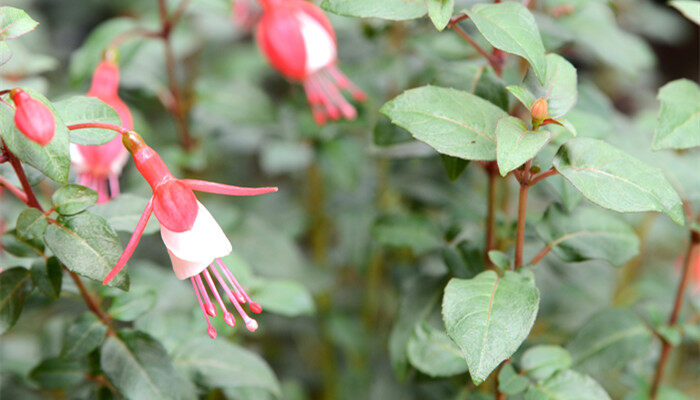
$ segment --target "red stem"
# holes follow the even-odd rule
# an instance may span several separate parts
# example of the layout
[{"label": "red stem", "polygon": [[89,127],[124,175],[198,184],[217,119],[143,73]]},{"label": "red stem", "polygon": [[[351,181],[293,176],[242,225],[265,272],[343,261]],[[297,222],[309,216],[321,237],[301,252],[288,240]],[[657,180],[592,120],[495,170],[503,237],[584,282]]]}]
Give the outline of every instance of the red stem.
[{"label": "red stem", "polygon": [[12,193],[17,197],[24,203],[28,205],[28,201],[27,196],[23,191],[15,186],[2,176],[0,176],[0,186],[4,186],[5,187]]},{"label": "red stem", "polygon": [[460,27],[456,23],[451,25],[452,29],[456,32],[467,42],[480,54],[487,60],[494,70],[498,73],[498,62],[495,57],[490,54],[479,45]]},{"label": "red stem", "polygon": [[490,162],[485,166],[488,177],[488,200],[486,226],[486,239],[484,256],[487,264],[491,264],[488,254],[489,251],[495,248],[495,212],[496,190],[496,186],[498,178],[497,166],[495,162]]},{"label": "red stem", "polygon": [[535,184],[541,180],[546,178],[550,176],[558,174],[558,171],[553,167],[548,170],[543,172],[531,179],[530,184],[531,186]]},{"label": "red stem", "polygon": [[515,262],[515,270],[522,266],[525,230],[527,202],[527,198],[530,185],[530,170],[531,160],[525,164],[521,177],[520,183],[518,214],[516,237]]},{"label": "red stem", "polygon": [[131,131],[118,125],[107,123],[92,122],[90,123],[84,123],[69,125],[66,127],[70,130],[75,130],[93,128],[103,129],[110,130],[117,132],[123,135]]}]

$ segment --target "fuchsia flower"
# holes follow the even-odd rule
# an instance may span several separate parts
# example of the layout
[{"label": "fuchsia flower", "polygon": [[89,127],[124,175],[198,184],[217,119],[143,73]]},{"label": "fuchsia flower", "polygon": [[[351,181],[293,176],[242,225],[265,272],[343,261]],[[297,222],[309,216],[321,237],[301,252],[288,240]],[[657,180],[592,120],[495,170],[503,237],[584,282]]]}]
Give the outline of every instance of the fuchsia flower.
[{"label": "fuchsia flower", "polygon": [[23,133],[31,140],[45,147],[53,139],[55,131],[55,120],[53,115],[47,106],[40,101],[32,98],[30,95],[20,89],[13,89],[10,93],[11,98],[15,104],[16,108],[14,116],[14,121],[18,129]]},{"label": "fuchsia flower", "polygon": [[337,67],[337,45],[334,31],[328,19],[321,9],[311,3],[301,0],[260,0],[264,10],[263,16],[257,28],[257,41],[259,47],[272,66],[289,79],[302,82],[316,122],[321,126],[327,119],[336,120],[342,117],[353,120],[357,114],[355,109],[343,96],[338,89],[348,90],[356,100],[363,101],[367,96],[349,80]]},{"label": "fuchsia flower", "polygon": [[[78,172],[78,183],[91,188],[98,192],[98,203],[104,203],[111,197],[119,196],[119,176],[128,158],[128,153],[121,143],[121,137],[118,135],[108,143],[97,146],[71,144],[71,160]],[[117,64],[106,59],[99,64],[94,73],[91,88],[86,95],[98,98],[115,110],[121,119],[122,127],[129,130],[133,129],[133,121],[131,113],[128,107],[118,96],[119,78],[119,69]]]},{"label": "fuchsia flower", "polygon": [[190,279],[197,298],[207,323],[209,337],[216,338],[216,332],[210,323],[209,316],[216,317],[216,308],[210,300],[206,287],[208,287],[221,309],[225,322],[230,326],[235,325],[235,318],[227,309],[213,279],[212,275],[223,289],[225,294],[242,318],[248,331],[255,331],[258,326],[257,322],[246,314],[241,305],[248,302],[250,310],[255,313],[260,313],[262,309],[260,305],[252,301],[239,282],[220,259],[232,252],[232,246],[220,227],[205,207],[198,201],[193,192],[197,191],[238,196],[258,195],[277,191],[277,187],[249,188],[239,187],[198,180],[178,179],[172,175],[159,156],[152,148],[146,145],[137,133],[131,131],[123,136],[124,144],[133,157],[136,167],[152,188],[153,196],[149,201],[123,253],[117,263],[104,280],[102,284],[108,284],[124,266],[134,251],[153,212],[161,225],[161,235],[170,257],[175,274],[180,279]]}]

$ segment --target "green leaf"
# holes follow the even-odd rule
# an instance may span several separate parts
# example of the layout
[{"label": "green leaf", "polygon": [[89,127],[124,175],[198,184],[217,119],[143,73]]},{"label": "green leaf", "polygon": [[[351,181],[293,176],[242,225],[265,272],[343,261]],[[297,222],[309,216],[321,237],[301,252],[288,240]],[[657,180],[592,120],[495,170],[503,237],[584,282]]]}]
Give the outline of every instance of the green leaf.
[{"label": "green leaf", "polygon": [[[140,331],[128,330],[122,330],[115,336],[109,336],[102,346],[100,361],[102,369],[111,382],[121,394],[130,399],[195,399],[194,387],[176,371],[163,346],[150,336]],[[237,364],[238,360],[232,358],[227,361],[232,364]]]},{"label": "green leaf", "polygon": [[650,166],[635,158],[600,140],[588,138],[575,138],[564,144],[559,150],[553,161],[554,167],[589,200],[603,207],[620,212],[657,211],[667,213],[674,222],[683,225],[684,221],[682,202],[679,196],[664,176],[660,169]]},{"label": "green leaf", "polygon": [[577,99],[577,72],[575,67],[564,58],[556,54],[547,54],[546,59],[547,66],[544,82],[542,85],[532,73],[528,73],[525,82],[525,87],[532,93],[534,98],[545,98],[548,103],[548,113],[550,118],[558,118],[568,113],[575,106]]},{"label": "green leaf", "polygon": [[558,174],[544,180],[551,189],[556,193],[559,198],[560,202],[569,213],[577,207],[583,198],[580,192],[574,187],[564,178]]},{"label": "green leaf", "polygon": [[477,385],[483,382],[496,367],[515,352],[528,335],[534,323],[539,303],[539,293],[531,273],[523,275],[507,270],[502,278],[492,271],[485,271],[471,279],[467,280],[452,278],[446,287],[442,307],[442,315],[448,334],[460,348],[467,362],[473,382]]},{"label": "green leaf", "polygon": [[0,334],[7,332],[17,321],[24,306],[26,297],[31,289],[30,273],[27,269],[20,267],[16,267],[2,271],[0,274]]},{"label": "green leaf", "polygon": [[[107,123],[121,126],[121,121],[119,116],[115,110],[98,98],[85,96],[73,96],[54,103],[56,111],[66,125],[71,125],[90,122]],[[70,141],[77,144],[84,145],[99,145],[107,143],[115,137],[116,133],[112,130],[93,128],[74,130],[70,131]]]},{"label": "green leaf", "polygon": [[416,324],[415,329],[408,342],[407,349],[408,359],[412,365],[420,371],[431,377],[447,377],[467,372],[467,366],[460,350],[450,339],[445,333],[432,327],[426,323]]},{"label": "green leaf", "polygon": [[497,151],[497,158],[499,171],[502,176],[506,176],[509,172],[519,167],[529,160],[535,157],[540,150],[547,144],[551,136],[550,132],[544,131],[530,131],[526,125],[519,118],[508,116],[499,120],[496,130]]},{"label": "green leaf", "polygon": [[33,263],[30,270],[33,283],[42,293],[51,299],[56,300],[59,298],[62,287],[62,267],[59,261],[56,257],[51,257],[46,260],[39,260]]},{"label": "green leaf", "polygon": [[561,259],[568,262],[574,262],[595,259],[606,260],[616,266],[621,266],[633,258],[639,253],[640,243],[635,230],[624,221],[603,210],[591,208],[579,208],[568,215],[558,204],[553,204],[546,211],[541,221],[537,224],[536,231],[549,248]]},{"label": "green leaf", "polygon": [[[127,193],[116,197],[106,203],[94,205],[89,211],[103,217],[114,230],[124,232],[133,232],[148,202],[147,198]],[[159,225],[156,218],[150,218],[145,230],[144,234],[151,234],[159,231]]]},{"label": "green leaf", "polygon": [[496,4],[475,4],[467,14],[471,20],[486,39],[495,47],[506,52],[518,55],[526,59],[529,63],[540,81],[544,82],[547,67],[545,57],[545,51],[535,19],[528,9],[518,2],[505,2]]},{"label": "green leaf", "polygon": [[456,181],[465,169],[469,162],[469,161],[463,159],[442,154],[440,154],[441,161],[447,173],[448,177],[451,181]]},{"label": "green leaf", "polygon": [[517,373],[511,363],[507,363],[502,368],[499,374],[498,381],[498,389],[503,393],[507,395],[515,395],[524,391],[528,386],[529,382],[527,378]]},{"label": "green leaf", "polygon": [[520,86],[511,85],[506,87],[506,91],[507,90],[515,97],[526,107],[529,112],[537,99],[534,96],[529,90],[525,88]]},{"label": "green leaf", "polygon": [[418,255],[431,251],[439,247],[442,243],[439,233],[429,220],[423,216],[419,215],[392,215],[382,217],[376,221],[372,228],[371,233],[373,239],[380,244],[391,247],[409,247]]},{"label": "green leaf", "polygon": [[28,208],[21,212],[18,217],[15,228],[18,237],[22,240],[41,238],[48,225],[48,221],[44,213],[35,208]]},{"label": "green leaf", "polygon": [[0,43],[0,66],[4,65],[6,63],[11,59],[13,55],[12,51],[7,43],[8,42],[3,41],[1,42]]},{"label": "green leaf", "polygon": [[279,396],[280,392],[279,384],[272,370],[262,358],[256,354],[237,345],[221,340],[215,342],[208,338],[200,337],[185,344],[174,357],[174,361],[177,366],[187,372],[197,383],[209,388],[228,388],[251,387],[264,389],[273,394]]},{"label": "green leaf", "polygon": [[14,110],[6,103],[0,103],[0,126],[3,126],[0,135],[8,147],[18,158],[34,167],[56,182],[65,183],[68,177],[70,165],[68,134],[67,128],[50,103],[43,95],[31,89],[23,88],[31,97],[44,103],[54,115],[55,123],[55,131],[53,139],[46,146],[42,146],[26,137],[14,124]]},{"label": "green leaf", "polygon": [[449,22],[453,12],[454,8],[454,0],[426,0],[428,13],[431,20],[437,29],[441,31],[446,27]]},{"label": "green leaf", "polygon": [[67,184],[58,189],[52,196],[52,203],[58,213],[64,215],[73,215],[81,212],[96,203],[98,199],[98,195],[97,192],[89,188],[75,184]]},{"label": "green leaf", "polygon": [[556,372],[567,369],[571,366],[572,362],[571,357],[567,351],[559,346],[551,345],[541,345],[528,349],[523,355],[520,362],[522,370],[530,377],[537,381],[541,381],[550,377]]},{"label": "green leaf", "polygon": [[157,298],[156,292],[150,289],[144,290],[132,291],[118,295],[114,298],[107,311],[114,319],[124,321],[133,321],[150,310],[155,306]]},{"label": "green leaf", "polygon": [[669,2],[669,5],[675,8],[683,14],[687,18],[694,22],[695,24],[700,25],[700,3],[696,0],[675,0]]},{"label": "green leaf", "polygon": [[88,354],[101,345],[105,338],[107,332],[107,328],[92,312],[85,312],[76,319],[68,328],[64,336],[60,356],[65,359],[79,359]]},{"label": "green leaf", "polygon": [[85,378],[87,371],[80,362],[66,360],[59,358],[50,358],[44,360],[29,373],[30,378],[39,384],[39,386],[45,389],[68,389],[76,386],[82,382]]},{"label": "green leaf", "polygon": [[18,37],[34,30],[38,24],[38,22],[34,20],[24,11],[20,9],[6,6],[7,7],[0,7],[0,41],[17,38]]},{"label": "green leaf", "polygon": [[558,400],[562,399],[589,400],[610,400],[609,396],[601,386],[594,380],[588,376],[579,373],[572,370],[566,370],[558,373],[546,381],[530,386],[524,397],[525,400]]},{"label": "green leaf", "polygon": [[379,18],[391,20],[405,20],[419,18],[426,14],[427,10],[424,0],[384,0],[380,1],[372,0],[324,0],[321,4],[321,8],[329,12],[340,15],[347,16],[365,18]]},{"label": "green leaf", "polygon": [[495,131],[498,120],[507,115],[504,111],[491,103],[477,96],[459,90],[430,86],[426,86],[409,90],[382,106],[381,112],[390,118],[392,122],[409,131],[415,138],[428,144],[440,153],[468,160],[494,160],[496,156],[496,148]]},{"label": "green leaf", "polygon": [[496,250],[489,250],[488,253],[489,260],[498,268],[503,271],[511,269],[511,264],[510,259],[504,252]]},{"label": "green leaf", "polygon": [[509,111],[509,98],[506,90],[504,81],[494,73],[492,69],[486,65],[477,65],[470,61],[456,61],[458,62],[440,63],[439,70],[436,80],[439,86],[448,87],[452,87],[458,89],[467,89],[470,93],[487,100],[505,111]]},{"label": "green leaf", "polygon": [[659,90],[658,97],[661,104],[652,145],[653,150],[668,149],[685,149],[700,146],[700,88],[696,83],[686,79],[680,79],[666,84]]},{"label": "green leaf", "polygon": [[44,255],[44,245],[42,240],[35,239],[23,241],[18,238],[15,230],[11,230],[1,235],[2,242],[2,246],[8,253],[20,258],[31,258]]},{"label": "green leaf", "polygon": [[[74,216],[65,218],[58,224],[51,224],[47,229],[44,236],[45,243],[68,269],[94,280],[102,281],[117,262],[122,252],[121,244],[115,232],[102,217],[85,212]],[[124,290],[128,290],[129,280],[126,271],[121,271],[108,285]]]},{"label": "green leaf", "polygon": [[311,315],[315,313],[315,307],[313,299],[307,288],[297,282],[291,281],[263,281],[249,286],[250,291],[255,300],[262,306],[265,311],[289,317]]},{"label": "green leaf", "polygon": [[600,374],[619,369],[631,361],[644,356],[648,354],[652,338],[652,334],[649,329],[631,309],[610,309],[600,312],[592,317],[578,330],[576,335],[568,345],[567,349],[571,355],[575,369],[585,372]]}]

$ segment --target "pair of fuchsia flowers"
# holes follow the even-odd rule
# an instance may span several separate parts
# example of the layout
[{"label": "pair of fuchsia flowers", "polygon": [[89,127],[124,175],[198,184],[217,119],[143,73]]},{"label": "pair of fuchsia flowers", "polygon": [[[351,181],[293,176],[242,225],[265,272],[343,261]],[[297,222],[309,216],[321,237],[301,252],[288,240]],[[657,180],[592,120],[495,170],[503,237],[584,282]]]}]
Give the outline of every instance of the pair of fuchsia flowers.
[{"label": "pair of fuchsia flowers", "polygon": [[[136,248],[151,214],[155,214],[161,226],[161,236],[166,246],[176,276],[181,279],[189,278],[207,324],[209,337],[216,338],[216,332],[209,319],[218,313],[208,294],[211,293],[221,309],[224,321],[232,327],[236,319],[227,309],[215,283],[220,286],[251,332],[259,326],[241,307],[247,302],[252,313],[260,313],[263,308],[252,300],[221,259],[232,251],[231,244],[208,210],[195,198],[194,191],[243,196],[264,194],[277,191],[277,187],[245,188],[197,180],[181,180],[174,178],[157,153],[134,132],[132,116],[128,108],[118,96],[119,80],[119,67],[110,60],[104,60],[96,68],[88,95],[98,98],[114,109],[120,117],[125,133],[100,146],[71,145],[71,158],[78,174],[78,183],[96,189],[101,203],[119,194],[118,178],[130,152],[137,168],[152,188],[153,193],[120,259],[104,280],[104,284],[110,282],[125,265]],[[303,84],[315,121],[320,124],[343,117],[349,119],[356,117],[356,110],[342,95],[339,89],[348,90],[356,100],[364,100],[365,96],[337,67],[336,35],[325,14],[313,4],[300,0],[259,0],[264,12],[257,26],[257,40],[260,48],[272,66],[285,76]],[[15,121],[18,128],[31,139],[42,145],[48,144],[53,137],[55,120],[47,107],[19,89],[10,94],[16,106]]]}]

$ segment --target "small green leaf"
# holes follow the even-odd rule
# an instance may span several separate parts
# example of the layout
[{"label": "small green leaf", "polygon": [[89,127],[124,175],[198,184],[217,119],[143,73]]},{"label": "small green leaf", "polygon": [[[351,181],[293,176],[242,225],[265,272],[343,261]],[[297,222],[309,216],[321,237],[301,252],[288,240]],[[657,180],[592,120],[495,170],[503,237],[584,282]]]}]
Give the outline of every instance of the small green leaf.
[{"label": "small green leaf", "polygon": [[553,162],[555,168],[588,199],[601,206],[619,212],[657,211],[667,213],[675,223],[683,225],[684,217],[681,199],[660,169],[650,166],[635,158],[600,140],[588,138],[576,138],[570,140],[560,148]]},{"label": "small green leaf", "polygon": [[140,291],[125,293],[118,295],[114,298],[107,311],[114,319],[124,321],[133,321],[150,310],[155,306],[157,298],[156,292],[153,290],[140,290]]},{"label": "small green leaf", "polygon": [[524,105],[529,112],[537,99],[534,96],[529,90],[525,88],[520,86],[511,85],[506,87],[506,89]]},{"label": "small green leaf", "polygon": [[551,345],[540,345],[529,349],[524,353],[520,362],[521,367],[525,374],[537,381],[545,380],[557,372],[563,370],[568,369],[572,363],[571,357],[567,351],[559,346]]},{"label": "small green leaf", "polygon": [[63,274],[62,267],[59,261],[56,257],[51,257],[46,260],[39,260],[33,263],[31,269],[31,277],[34,284],[42,293],[53,300],[57,300],[60,295],[62,287],[62,282]]},{"label": "small green leaf", "polygon": [[0,7],[0,41],[17,38],[18,37],[34,30],[38,24],[38,22],[34,20],[24,11],[20,9],[6,6],[7,7]]},{"label": "small green leaf", "polygon": [[14,229],[5,233],[1,236],[2,242],[2,246],[8,253],[21,258],[31,258],[44,255],[44,244],[42,240],[36,239],[28,240],[24,241],[19,239]]},{"label": "small green leaf", "polygon": [[0,334],[7,332],[17,321],[24,306],[26,297],[31,289],[30,273],[26,268],[19,267],[9,269],[5,270],[0,273]]},{"label": "small green leaf", "polygon": [[470,19],[486,39],[495,47],[506,52],[518,55],[526,59],[529,63],[540,81],[544,83],[547,66],[544,46],[534,17],[528,9],[518,2],[504,2],[496,4],[476,4],[467,13]]},{"label": "small green leaf", "polygon": [[[170,400],[181,399],[192,399],[196,398],[193,385],[176,371],[164,347],[157,341],[143,332],[131,330],[122,330],[115,336],[108,337],[104,342],[101,349],[100,365],[102,369],[111,382],[121,394],[130,399],[166,399]],[[239,365],[240,361],[232,362],[236,358],[230,358],[225,362],[232,365]]]},{"label": "small green leaf", "polygon": [[499,120],[496,130],[497,150],[497,158],[499,171],[502,176],[506,176],[509,172],[519,167],[529,160],[535,157],[540,150],[547,144],[551,135],[548,131],[530,131],[524,123],[518,118],[508,116]]},{"label": "small green leaf", "polygon": [[496,148],[495,131],[498,120],[507,115],[504,111],[486,100],[466,92],[433,86],[426,86],[408,90],[383,106],[381,112],[390,118],[392,122],[409,131],[415,138],[428,144],[440,153],[468,160],[494,160],[496,156]]},{"label": "small green leaf", "polygon": [[409,247],[418,255],[431,251],[439,247],[442,243],[439,233],[427,218],[419,215],[392,215],[382,217],[376,221],[371,231],[372,238],[378,243],[386,246],[395,247]]},{"label": "small green leaf", "polygon": [[454,8],[454,0],[426,0],[428,13],[431,20],[437,29],[441,31],[446,27],[449,22],[452,15]]},{"label": "small green leaf", "polygon": [[5,128],[0,131],[0,135],[8,147],[18,158],[34,167],[56,182],[65,183],[68,177],[70,165],[68,130],[60,117],[56,113],[52,105],[43,95],[29,88],[21,88],[33,98],[45,104],[54,115],[55,123],[55,130],[53,139],[46,146],[42,146],[26,137],[14,124],[14,111],[7,102],[0,103],[0,125]]},{"label": "small green leaf", "polygon": [[511,264],[510,259],[504,252],[496,250],[490,250],[488,253],[489,260],[498,268],[503,271],[509,270],[511,268]]},{"label": "small green leaf", "polygon": [[58,213],[65,215],[73,215],[81,212],[98,201],[98,196],[97,192],[89,188],[75,184],[67,184],[55,191],[52,197],[52,203]]},{"label": "small green leaf", "polygon": [[[103,218],[96,215],[85,212],[80,214],[62,219],[61,224],[51,224],[45,232],[44,239],[47,245],[51,250],[68,269],[94,280],[102,281],[117,262],[122,252],[121,244],[116,234]],[[122,271],[108,284],[123,290],[128,290],[129,280],[126,271]]]},{"label": "small green leaf", "polygon": [[384,0],[380,1],[372,0],[324,0],[321,4],[321,8],[329,12],[340,15],[347,16],[365,18],[379,18],[391,20],[403,20],[419,18],[426,14],[427,9],[424,1],[418,0]]},{"label": "small green leaf", "polygon": [[[91,208],[90,212],[103,217],[114,230],[124,232],[133,232],[148,202],[147,198],[127,193],[116,197],[105,203],[96,205]],[[150,218],[149,222],[146,227],[144,234],[151,234],[159,231],[159,225],[156,218]]]},{"label": "small green leaf", "polygon": [[84,380],[87,372],[85,367],[79,362],[66,360],[59,358],[50,358],[44,360],[30,372],[29,376],[33,380],[41,387],[45,389],[68,389],[76,386]]},{"label": "small green leaf", "polygon": [[559,205],[553,204],[546,211],[541,221],[537,224],[536,231],[550,249],[564,261],[573,262],[595,259],[604,259],[616,266],[622,265],[634,257],[639,253],[640,242],[633,228],[625,222],[603,210],[591,208],[579,208],[568,215]]},{"label": "small green leaf", "polygon": [[[121,121],[119,116],[115,110],[98,98],[85,96],[73,96],[54,103],[56,111],[66,125],[71,125],[90,122],[107,123],[121,126]],[[74,130],[70,131],[70,142],[82,145],[99,145],[107,143],[115,137],[116,133],[112,130],[93,128]]]},{"label": "small green leaf", "polygon": [[425,323],[416,325],[414,332],[408,342],[407,349],[408,359],[412,365],[420,371],[431,377],[446,377],[464,373],[468,370],[463,356],[459,348],[450,339],[445,333],[436,329]]},{"label": "small green leaf", "polygon": [[92,312],[86,312],[77,318],[70,326],[67,330],[64,336],[60,356],[65,359],[78,359],[83,357],[88,354],[101,345],[107,332],[107,328]]},{"label": "small green leaf", "polygon": [[576,335],[568,345],[567,349],[571,355],[574,367],[578,370],[590,373],[603,374],[609,371],[617,370],[633,360],[644,356],[648,354],[652,338],[652,334],[649,329],[632,310],[616,309],[610,309],[600,312],[592,317],[578,330]]},{"label": "small green leaf", "polygon": [[469,162],[469,161],[463,159],[442,154],[440,154],[440,157],[449,179],[455,182],[465,169]]},{"label": "small green leaf", "polygon": [[249,286],[249,290],[256,301],[262,306],[265,311],[289,317],[311,315],[315,313],[315,307],[313,299],[307,288],[297,282],[291,281],[262,281]]},{"label": "small green leaf", "polygon": [[529,387],[524,397],[525,400],[556,400],[565,399],[588,400],[610,400],[609,396],[601,386],[594,380],[588,376],[579,373],[572,370],[566,370],[558,373],[545,381]]},{"label": "small green leaf", "polygon": [[675,0],[673,1],[669,1],[669,5],[675,8],[683,14],[687,18],[694,22],[695,24],[700,25],[700,2],[696,0]]},{"label": "small green leaf", "polygon": [[477,385],[481,384],[496,367],[515,352],[528,335],[534,323],[539,303],[539,293],[531,273],[521,274],[507,270],[502,278],[492,271],[485,271],[471,279],[467,280],[452,278],[445,289],[442,307],[442,313],[448,336],[459,346],[467,362],[473,382]]},{"label": "small green leaf", "polygon": [[35,208],[28,208],[20,213],[17,220],[15,229],[18,237],[22,240],[34,239],[41,238],[48,225],[48,221],[44,213]]},{"label": "small green leaf", "polygon": [[511,363],[507,363],[502,368],[499,374],[498,381],[498,389],[503,393],[507,395],[515,395],[524,391],[528,386],[529,382],[527,378],[517,373]]},{"label": "small green leaf", "polygon": [[686,79],[680,79],[666,84],[659,90],[658,97],[661,104],[652,146],[653,150],[668,149],[685,149],[700,146],[700,88],[696,83]]},{"label": "small green leaf", "polygon": [[548,113],[550,118],[558,118],[568,113],[575,106],[577,99],[577,75],[576,68],[564,58],[556,54],[548,54],[546,57],[547,66],[544,84],[541,84],[532,73],[529,72],[525,80],[525,87],[533,94],[534,98],[545,98],[548,103]]}]

